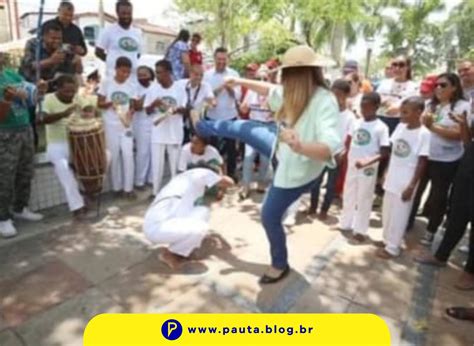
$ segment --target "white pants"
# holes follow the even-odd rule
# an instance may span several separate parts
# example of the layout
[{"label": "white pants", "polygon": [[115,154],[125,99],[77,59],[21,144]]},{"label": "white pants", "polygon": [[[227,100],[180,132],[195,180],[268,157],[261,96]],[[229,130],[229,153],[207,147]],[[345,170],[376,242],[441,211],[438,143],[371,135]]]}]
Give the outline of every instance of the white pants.
[{"label": "white pants", "polygon": [[383,203],[383,240],[386,245],[385,250],[393,256],[399,256],[400,252],[400,248],[405,234],[413,203],[413,199],[407,202],[402,201],[401,197],[391,192],[385,191]]},{"label": "white pants", "polygon": [[349,168],[347,174],[344,187],[343,196],[343,208],[340,220],[340,227],[345,230],[353,229],[354,234],[366,235],[369,229],[370,219],[377,176],[377,168],[372,176],[361,174],[354,168]]},{"label": "white pants", "polygon": [[156,244],[164,244],[168,245],[171,252],[180,256],[187,257],[191,254],[193,250],[201,246],[202,241],[209,230],[210,210],[206,207],[199,206],[194,208],[191,212],[184,217],[173,217],[160,222],[156,222],[145,220],[144,227],[145,236],[152,242]]},{"label": "white pants", "polygon": [[107,146],[110,153],[111,160],[110,165],[110,173],[113,191],[117,192],[122,191],[129,192],[133,192],[134,176],[133,140],[131,135],[127,136],[127,131],[122,128],[124,127],[106,125],[105,129]]},{"label": "white pants", "polygon": [[79,184],[69,164],[69,145],[65,141],[60,143],[52,143],[47,145],[47,158],[54,166],[55,172],[64,190],[70,211],[75,211],[84,207],[84,200],[79,190]]},{"label": "white pants", "polygon": [[179,145],[160,144],[152,143],[152,161],[153,183],[153,194],[157,195],[161,187],[164,172],[165,162],[165,151],[168,155],[168,160],[172,177],[176,176],[181,146]]},{"label": "white pants", "polygon": [[134,135],[136,143],[136,150],[135,173],[135,186],[143,186],[147,183],[152,183],[151,146],[151,142],[152,124],[143,121],[134,124]]}]

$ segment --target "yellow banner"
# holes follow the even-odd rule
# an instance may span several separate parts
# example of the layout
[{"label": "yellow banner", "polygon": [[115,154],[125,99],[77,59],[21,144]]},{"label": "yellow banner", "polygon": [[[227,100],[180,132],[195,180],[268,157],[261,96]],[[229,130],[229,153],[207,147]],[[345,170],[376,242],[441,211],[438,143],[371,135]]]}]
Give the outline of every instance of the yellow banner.
[{"label": "yellow banner", "polygon": [[95,346],[128,345],[133,346],[170,345],[201,346],[262,345],[283,345],[373,345],[390,346],[390,336],[388,328],[383,320],[375,315],[365,314],[210,314],[175,314],[171,315],[151,314],[136,315],[128,314],[105,314],[97,316],[89,322],[84,334],[84,346]]}]

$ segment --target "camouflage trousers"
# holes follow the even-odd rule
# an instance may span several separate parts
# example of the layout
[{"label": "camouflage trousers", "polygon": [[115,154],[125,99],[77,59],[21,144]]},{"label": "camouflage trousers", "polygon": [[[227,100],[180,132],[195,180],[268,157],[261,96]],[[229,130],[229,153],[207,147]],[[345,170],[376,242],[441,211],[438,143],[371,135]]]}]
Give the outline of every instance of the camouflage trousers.
[{"label": "camouflage trousers", "polygon": [[4,221],[11,218],[10,208],[12,207],[14,212],[20,212],[28,205],[30,197],[31,183],[34,172],[34,156],[35,152],[34,145],[33,130],[29,127],[22,129],[16,129],[12,130],[0,129],[0,221]]}]

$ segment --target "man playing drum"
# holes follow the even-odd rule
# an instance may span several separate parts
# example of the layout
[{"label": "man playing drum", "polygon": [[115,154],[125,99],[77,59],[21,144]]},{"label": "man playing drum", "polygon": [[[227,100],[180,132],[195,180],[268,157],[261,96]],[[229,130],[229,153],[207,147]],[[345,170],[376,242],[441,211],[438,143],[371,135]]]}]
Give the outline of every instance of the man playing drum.
[{"label": "man playing drum", "polygon": [[73,212],[74,217],[80,219],[84,217],[86,213],[84,199],[79,190],[79,185],[74,173],[69,164],[70,160],[70,156],[67,135],[67,127],[69,122],[73,116],[78,116],[79,112],[87,105],[87,101],[77,95],[78,87],[74,76],[64,75],[57,79],[58,90],[54,93],[47,94],[44,100],[43,106],[42,123],[46,124],[47,154],[48,158],[54,166],[58,178],[64,190],[70,211]]}]

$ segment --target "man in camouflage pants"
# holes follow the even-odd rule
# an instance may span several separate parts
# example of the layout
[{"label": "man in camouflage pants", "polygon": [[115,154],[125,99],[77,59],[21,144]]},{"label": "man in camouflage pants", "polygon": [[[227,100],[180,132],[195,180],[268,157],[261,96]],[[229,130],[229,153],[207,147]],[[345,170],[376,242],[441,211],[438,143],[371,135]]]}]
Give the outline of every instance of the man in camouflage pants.
[{"label": "man in camouflage pants", "polygon": [[30,196],[31,181],[34,171],[34,142],[32,130],[29,118],[28,107],[34,106],[36,102],[36,87],[29,83],[25,82],[21,76],[13,70],[4,68],[6,56],[0,52],[0,237],[14,237],[17,233],[12,221],[12,217],[32,221],[38,221],[42,219],[42,215],[31,212],[27,207]]}]

